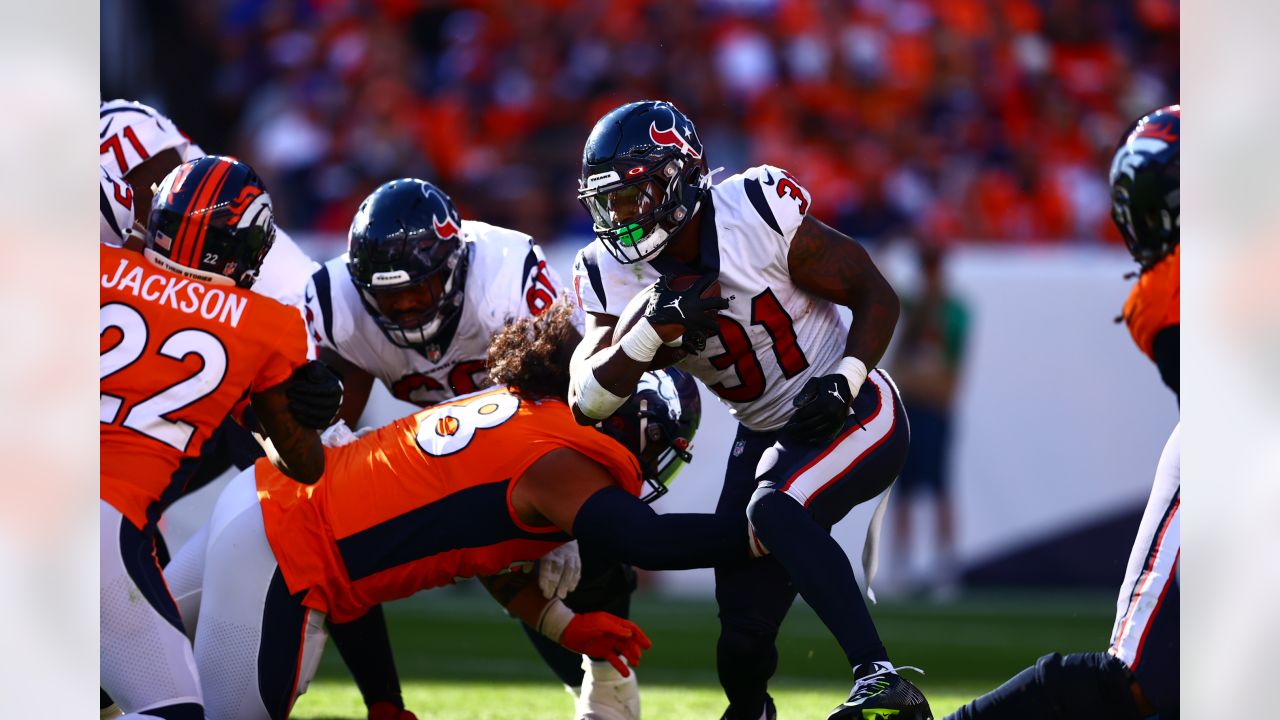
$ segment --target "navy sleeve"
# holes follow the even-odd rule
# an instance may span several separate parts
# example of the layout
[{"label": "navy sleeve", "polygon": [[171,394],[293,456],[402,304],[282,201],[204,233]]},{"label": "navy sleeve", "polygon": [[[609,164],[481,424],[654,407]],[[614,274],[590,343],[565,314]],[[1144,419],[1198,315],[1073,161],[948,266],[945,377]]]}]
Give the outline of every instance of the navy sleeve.
[{"label": "navy sleeve", "polygon": [[589,545],[598,553],[646,570],[670,570],[709,567],[728,564],[748,557],[746,518],[742,512],[724,515],[681,513],[658,514],[647,505],[617,486],[598,491],[583,504],[574,521],[573,534],[584,546]]}]

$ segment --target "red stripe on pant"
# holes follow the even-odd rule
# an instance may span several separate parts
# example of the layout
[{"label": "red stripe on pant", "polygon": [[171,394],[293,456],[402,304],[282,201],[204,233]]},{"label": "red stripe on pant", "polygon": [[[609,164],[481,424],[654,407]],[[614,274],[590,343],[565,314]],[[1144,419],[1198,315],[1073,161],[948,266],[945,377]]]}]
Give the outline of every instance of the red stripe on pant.
[{"label": "red stripe on pant", "polygon": [[[1159,532],[1153,549],[1149,556],[1143,572],[1136,581],[1120,631],[1116,635],[1116,648],[1120,647],[1129,631],[1140,600],[1146,589],[1144,585],[1150,578],[1154,570],[1173,520],[1177,515],[1180,505],[1180,497],[1173,505],[1171,510],[1167,515]],[[1176,554],[1174,564],[1176,568],[1178,558]],[[1171,571],[1170,578],[1175,575]]]},{"label": "red stripe on pant", "polygon": [[875,420],[885,405],[883,396],[878,385],[874,385],[879,402],[874,412],[866,420],[859,419],[842,433],[824,450],[792,475],[780,490],[787,491],[798,478],[828,456],[848,438],[850,434]]},{"label": "red stripe on pant", "polygon": [[1175,559],[1170,574],[1161,590],[1157,603],[1150,616],[1150,620],[1144,628],[1130,668],[1131,671],[1136,671],[1141,660],[1144,647],[1149,633],[1159,615],[1160,611],[1168,592],[1176,581],[1178,564],[1180,559],[1180,550]]}]

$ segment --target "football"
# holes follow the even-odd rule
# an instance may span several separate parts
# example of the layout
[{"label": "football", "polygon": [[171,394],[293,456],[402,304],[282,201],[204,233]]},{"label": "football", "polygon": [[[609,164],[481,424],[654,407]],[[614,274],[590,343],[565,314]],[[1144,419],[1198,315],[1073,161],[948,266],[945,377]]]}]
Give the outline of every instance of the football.
[{"label": "football", "polygon": [[[643,318],[652,292],[651,288],[636,294],[624,308],[614,329],[612,343],[617,344],[625,333]],[[671,366],[685,357],[687,353],[677,348],[662,346],[649,365],[650,371]],[[671,289],[682,290],[687,289],[701,277],[697,275],[682,275],[671,279]],[[717,297],[721,295],[721,287],[718,280],[711,283],[700,296],[704,298]]]}]

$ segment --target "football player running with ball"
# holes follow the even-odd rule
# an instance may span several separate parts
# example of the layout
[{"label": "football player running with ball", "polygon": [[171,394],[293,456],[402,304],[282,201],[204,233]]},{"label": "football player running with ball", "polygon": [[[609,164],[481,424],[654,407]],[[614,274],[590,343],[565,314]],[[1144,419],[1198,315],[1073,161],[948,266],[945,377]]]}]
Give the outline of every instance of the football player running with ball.
[{"label": "football player running with ball", "polygon": [[[823,620],[845,652],[853,673],[853,690],[828,718],[869,718],[891,713],[902,720],[932,718],[926,698],[891,662],[863,600],[850,562],[829,530],[856,505],[886,494],[904,463],[909,441],[907,418],[893,382],[877,365],[890,341],[899,314],[899,298],[859,244],[810,216],[811,197],[798,179],[779,167],[757,166],[712,186],[703,147],[691,121],[669,102],[644,101],[619,106],[599,119],[584,147],[579,199],[591,214],[597,239],[577,254],[573,287],[587,316],[584,340],[575,354],[571,400],[578,422],[595,423],[625,402],[660,350],[678,346],[684,355],[681,365],[721,398],[740,425],[716,512],[748,515],[752,547],[760,559],[716,568],[716,591],[722,627],[717,652],[720,679],[729,701],[725,720],[777,717],[766,686],[777,665],[776,634],[798,591]],[[633,297],[648,293],[645,315],[615,341],[615,326]],[[853,310],[853,326],[845,328],[837,306]]]}]

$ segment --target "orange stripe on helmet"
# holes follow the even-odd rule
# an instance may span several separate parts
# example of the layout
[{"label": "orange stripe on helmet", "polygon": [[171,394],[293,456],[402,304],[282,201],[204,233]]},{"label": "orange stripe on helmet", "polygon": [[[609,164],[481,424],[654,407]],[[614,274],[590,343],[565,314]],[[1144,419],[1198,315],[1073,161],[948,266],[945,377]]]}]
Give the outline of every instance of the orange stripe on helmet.
[{"label": "orange stripe on helmet", "polygon": [[[201,227],[207,223],[207,213],[201,213],[200,217],[193,218],[193,212],[185,214],[179,229],[173,257],[176,262],[188,267],[195,267],[196,248]],[[206,209],[214,196],[211,191],[215,190],[219,180],[229,170],[229,163],[218,161],[207,172],[193,192],[192,199],[189,209]]]},{"label": "orange stripe on helmet", "polygon": [[[213,214],[212,208],[202,217],[194,238],[194,246],[192,255],[193,268],[201,256],[207,234],[207,230]],[[223,188],[229,176],[232,164],[228,162],[219,162],[219,168],[215,168],[211,173],[218,173],[219,177],[210,182],[217,182],[213,189],[210,201],[216,201],[221,194]]]},{"label": "orange stripe on helmet", "polygon": [[191,191],[191,200],[187,207],[187,211],[183,213],[174,238],[173,246],[170,251],[170,258],[179,264],[186,266],[187,262],[186,258],[189,238],[194,225],[198,224],[198,221],[192,222],[192,210],[199,206],[196,201],[202,193],[209,178],[211,170],[207,170],[199,178],[195,186]]}]

